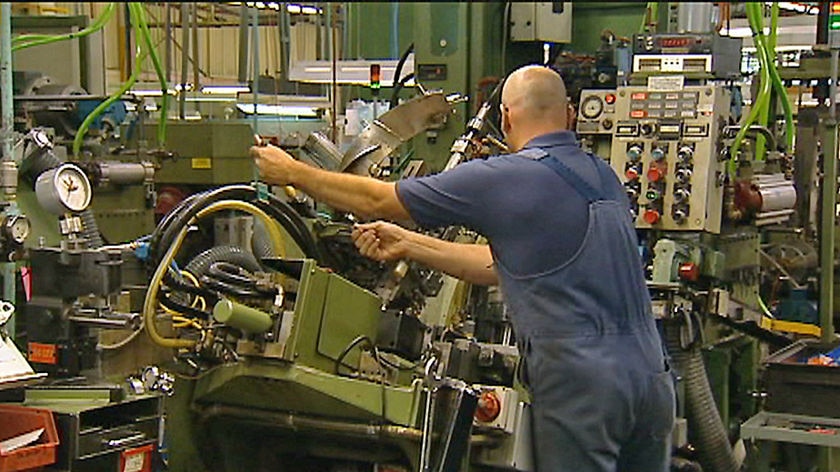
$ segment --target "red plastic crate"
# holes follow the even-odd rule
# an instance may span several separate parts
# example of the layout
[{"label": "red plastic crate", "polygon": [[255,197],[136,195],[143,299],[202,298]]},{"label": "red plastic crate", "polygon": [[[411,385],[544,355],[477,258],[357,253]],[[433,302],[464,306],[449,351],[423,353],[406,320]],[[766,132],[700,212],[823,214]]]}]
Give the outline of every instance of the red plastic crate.
[{"label": "red plastic crate", "polygon": [[56,463],[56,452],[59,441],[52,411],[12,405],[0,405],[0,441],[42,428],[46,429],[37,442],[31,445],[14,450],[6,454],[0,453],[0,472],[22,471]]}]

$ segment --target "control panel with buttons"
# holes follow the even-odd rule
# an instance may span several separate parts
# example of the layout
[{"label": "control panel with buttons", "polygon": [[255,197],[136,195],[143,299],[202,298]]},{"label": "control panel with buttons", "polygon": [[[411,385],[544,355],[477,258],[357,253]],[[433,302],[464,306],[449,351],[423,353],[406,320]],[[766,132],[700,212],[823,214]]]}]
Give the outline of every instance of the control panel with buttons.
[{"label": "control panel with buttons", "polygon": [[717,134],[729,117],[729,92],[723,87],[709,86],[686,86],[680,90],[651,90],[642,86],[620,87],[615,92],[615,103],[611,121],[612,140],[610,150],[610,163],[625,185],[637,227],[675,231],[705,231],[719,234],[723,199],[723,184],[724,162],[720,159],[721,149]]}]

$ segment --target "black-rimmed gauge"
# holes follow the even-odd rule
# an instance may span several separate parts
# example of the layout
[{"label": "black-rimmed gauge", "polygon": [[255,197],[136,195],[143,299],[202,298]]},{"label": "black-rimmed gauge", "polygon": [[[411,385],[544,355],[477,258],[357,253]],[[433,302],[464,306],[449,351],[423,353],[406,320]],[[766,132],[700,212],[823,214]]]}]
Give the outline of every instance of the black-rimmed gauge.
[{"label": "black-rimmed gauge", "polygon": [[23,243],[30,233],[31,229],[31,225],[27,217],[23,215],[11,215],[6,217],[3,223],[3,229],[5,237],[17,244],[23,244]]},{"label": "black-rimmed gauge", "polygon": [[604,102],[599,96],[595,95],[590,95],[585,99],[581,105],[581,114],[584,118],[589,119],[595,119],[603,112],[604,108]]}]

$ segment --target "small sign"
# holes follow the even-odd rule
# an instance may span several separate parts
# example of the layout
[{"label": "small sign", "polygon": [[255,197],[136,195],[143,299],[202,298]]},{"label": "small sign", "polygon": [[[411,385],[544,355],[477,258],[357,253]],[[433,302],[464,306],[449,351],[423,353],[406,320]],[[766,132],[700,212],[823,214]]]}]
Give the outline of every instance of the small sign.
[{"label": "small sign", "polygon": [[212,169],[212,158],[202,158],[196,157],[191,159],[191,165],[193,169]]},{"label": "small sign", "polygon": [[647,87],[649,91],[667,91],[682,90],[684,87],[684,83],[685,77],[680,75],[673,76],[654,76],[648,77],[648,82]]}]

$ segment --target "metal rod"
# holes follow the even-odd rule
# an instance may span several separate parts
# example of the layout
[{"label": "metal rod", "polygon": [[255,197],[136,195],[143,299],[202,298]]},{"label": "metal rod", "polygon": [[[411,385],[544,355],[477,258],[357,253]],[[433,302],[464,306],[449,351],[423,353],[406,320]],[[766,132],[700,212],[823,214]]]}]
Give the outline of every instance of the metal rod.
[{"label": "metal rod", "polygon": [[[197,3],[192,3],[192,16],[191,20],[192,29],[191,27],[192,39],[192,64],[194,84],[194,91],[200,91],[199,63],[200,59],[198,37],[198,7]],[[196,102],[196,107],[198,107],[198,102]]]},{"label": "metal rod", "polygon": [[253,69],[252,85],[253,103],[254,107],[253,122],[254,134],[259,134],[258,127],[258,107],[259,87],[260,65],[260,53],[259,30],[259,9],[253,7],[251,13],[253,15],[251,27],[252,35]]},{"label": "metal rod", "polygon": [[384,425],[365,423],[355,423],[347,421],[337,421],[298,415],[290,413],[251,409],[227,405],[213,404],[198,411],[200,420],[205,422],[212,419],[224,417],[250,421],[268,425],[274,427],[301,430],[331,432],[354,437],[388,440],[403,440],[413,442],[419,442],[422,437],[422,432],[414,428],[395,425]]},{"label": "metal rod", "polygon": [[186,90],[188,61],[189,41],[189,4],[183,1],[180,8],[181,30],[182,35],[181,44],[181,89],[179,92],[179,116],[182,121],[186,118]]},{"label": "metal rod", "polygon": [[[332,87],[331,100],[332,104],[331,125],[331,140],[336,144],[338,139],[337,124],[338,95],[337,76],[337,36],[335,20],[335,15],[332,15],[332,21],[330,25],[332,49],[331,48],[332,70]],[[331,12],[333,8],[332,3],[329,6]]]},{"label": "metal rod", "polygon": [[0,132],[0,140],[2,140],[2,160],[13,160],[12,152],[13,146],[12,140],[14,111],[13,106],[13,85],[11,39],[11,4],[3,1],[0,5],[0,95],[0,108],[2,108],[2,118]]},{"label": "metal rod", "polygon": [[165,16],[164,33],[165,31],[164,58],[165,76],[168,83],[171,83],[172,61],[172,47],[171,24],[171,11],[169,2],[164,2]]},{"label": "metal rod", "polygon": [[838,55],[840,52],[837,48],[832,48],[830,54],[830,64],[831,78],[830,85],[829,108],[829,116],[833,122],[836,118],[836,104],[837,86],[836,82],[838,77]]}]

